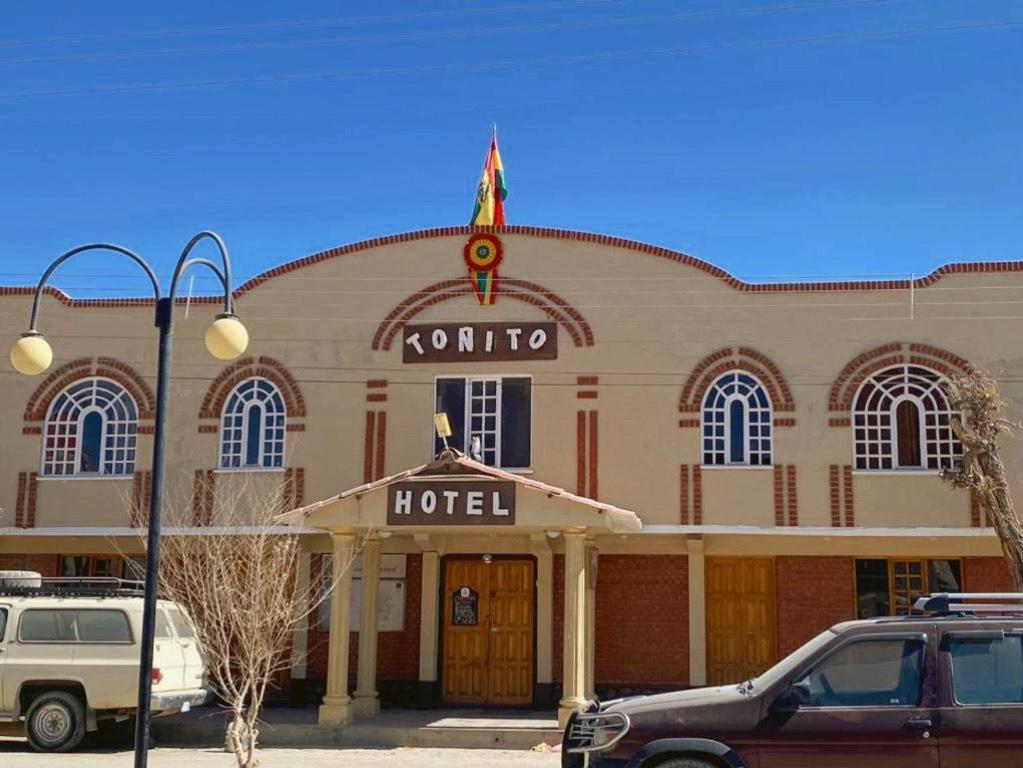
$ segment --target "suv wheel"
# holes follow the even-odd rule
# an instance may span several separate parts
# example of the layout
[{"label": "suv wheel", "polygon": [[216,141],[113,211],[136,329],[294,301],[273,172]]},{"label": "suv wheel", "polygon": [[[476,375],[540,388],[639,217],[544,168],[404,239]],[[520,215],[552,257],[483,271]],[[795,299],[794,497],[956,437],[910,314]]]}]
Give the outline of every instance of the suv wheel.
[{"label": "suv wheel", "polygon": [[671,759],[657,764],[657,768],[715,768],[715,764],[698,758],[682,757]]},{"label": "suv wheel", "polygon": [[32,701],[26,716],[26,734],[30,744],[35,750],[43,752],[62,752],[72,750],[82,742],[86,731],[84,703],[76,696],[66,692],[55,691],[41,694]]}]

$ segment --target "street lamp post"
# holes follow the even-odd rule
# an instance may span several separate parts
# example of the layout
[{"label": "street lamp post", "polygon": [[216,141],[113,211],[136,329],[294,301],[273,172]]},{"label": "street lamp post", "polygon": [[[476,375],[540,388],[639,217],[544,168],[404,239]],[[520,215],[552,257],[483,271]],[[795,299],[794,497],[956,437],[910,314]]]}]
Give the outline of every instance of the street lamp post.
[{"label": "street lamp post", "polygon": [[[134,768],[146,768],[149,739],[153,652],[157,601],[161,516],[165,463],[164,450],[173,321],[173,310],[180,278],[192,266],[203,265],[215,273],[223,287],[224,310],[205,332],[205,345],[213,356],[222,360],[231,360],[242,354],[248,345],[248,332],[234,314],[230,261],[225,244],[215,232],[203,231],[191,238],[184,248],[173,271],[168,296],[162,296],[158,279],[149,264],[133,251],[115,244],[95,243],[73,248],[54,260],[44,272],[36,287],[28,330],[11,346],[10,359],[16,370],[26,375],[39,375],[52,363],[52,349],[37,327],[41,296],[52,273],[64,262],[76,254],[92,250],[112,251],[129,257],[141,267],[150,281],[155,295],[155,325],[159,331],[155,422],[152,458],[152,481],[147,539],[146,576],[134,750]],[[212,240],[219,250],[221,265],[202,258],[189,258],[194,246],[206,239]]]}]

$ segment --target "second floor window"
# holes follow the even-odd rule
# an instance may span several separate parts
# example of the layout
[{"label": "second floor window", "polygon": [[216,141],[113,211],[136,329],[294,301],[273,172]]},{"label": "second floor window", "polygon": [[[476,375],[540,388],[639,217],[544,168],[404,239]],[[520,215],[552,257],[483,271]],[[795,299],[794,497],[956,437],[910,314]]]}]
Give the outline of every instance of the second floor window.
[{"label": "second floor window", "polygon": [[227,399],[222,414],[220,467],[226,469],[241,469],[278,468],[283,466],[286,422],[286,411],[283,398],[277,387],[267,379],[252,376],[236,386]]},{"label": "second floor window", "polygon": [[100,475],[121,476],[133,474],[134,469],[137,427],[137,411],[135,402],[125,389],[112,380],[96,377],[76,381],[57,396],[52,403],[45,423],[43,447],[42,474],[46,476],[95,476]]},{"label": "second floor window", "polygon": [[[531,378],[525,377],[472,378],[437,378],[436,383],[435,412],[446,412],[453,432],[449,442],[451,446],[488,465],[508,469],[525,469],[531,467]],[[438,454],[444,444],[438,438],[434,451]]]},{"label": "second floor window", "polygon": [[752,376],[741,371],[733,371],[722,375],[711,384],[704,398],[702,416],[703,464],[708,465],[735,465],[764,466],[772,463],[771,430],[771,405],[764,387]]}]

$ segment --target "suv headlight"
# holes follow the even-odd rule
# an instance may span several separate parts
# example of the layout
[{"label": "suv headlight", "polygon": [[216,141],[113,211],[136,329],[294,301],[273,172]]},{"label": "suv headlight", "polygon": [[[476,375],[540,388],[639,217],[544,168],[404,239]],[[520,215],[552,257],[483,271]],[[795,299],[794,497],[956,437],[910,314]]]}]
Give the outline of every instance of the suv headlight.
[{"label": "suv headlight", "polygon": [[590,713],[578,713],[574,715],[568,727],[564,748],[570,753],[582,753],[608,750],[620,741],[629,730],[630,724],[628,717],[623,713],[616,712]]}]

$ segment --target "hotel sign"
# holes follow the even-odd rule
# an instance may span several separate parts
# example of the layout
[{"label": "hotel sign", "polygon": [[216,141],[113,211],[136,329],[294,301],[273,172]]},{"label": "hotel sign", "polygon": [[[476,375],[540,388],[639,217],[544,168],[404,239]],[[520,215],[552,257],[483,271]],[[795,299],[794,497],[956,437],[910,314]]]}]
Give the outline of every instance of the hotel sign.
[{"label": "hotel sign", "polygon": [[405,481],[389,486],[387,517],[387,526],[417,525],[513,525],[515,520],[515,483],[507,481],[453,481],[431,482]]},{"label": "hotel sign", "polygon": [[553,322],[532,322],[528,323],[445,323],[406,325],[403,329],[403,363],[430,363],[529,360],[548,360],[557,358],[557,324]]}]

